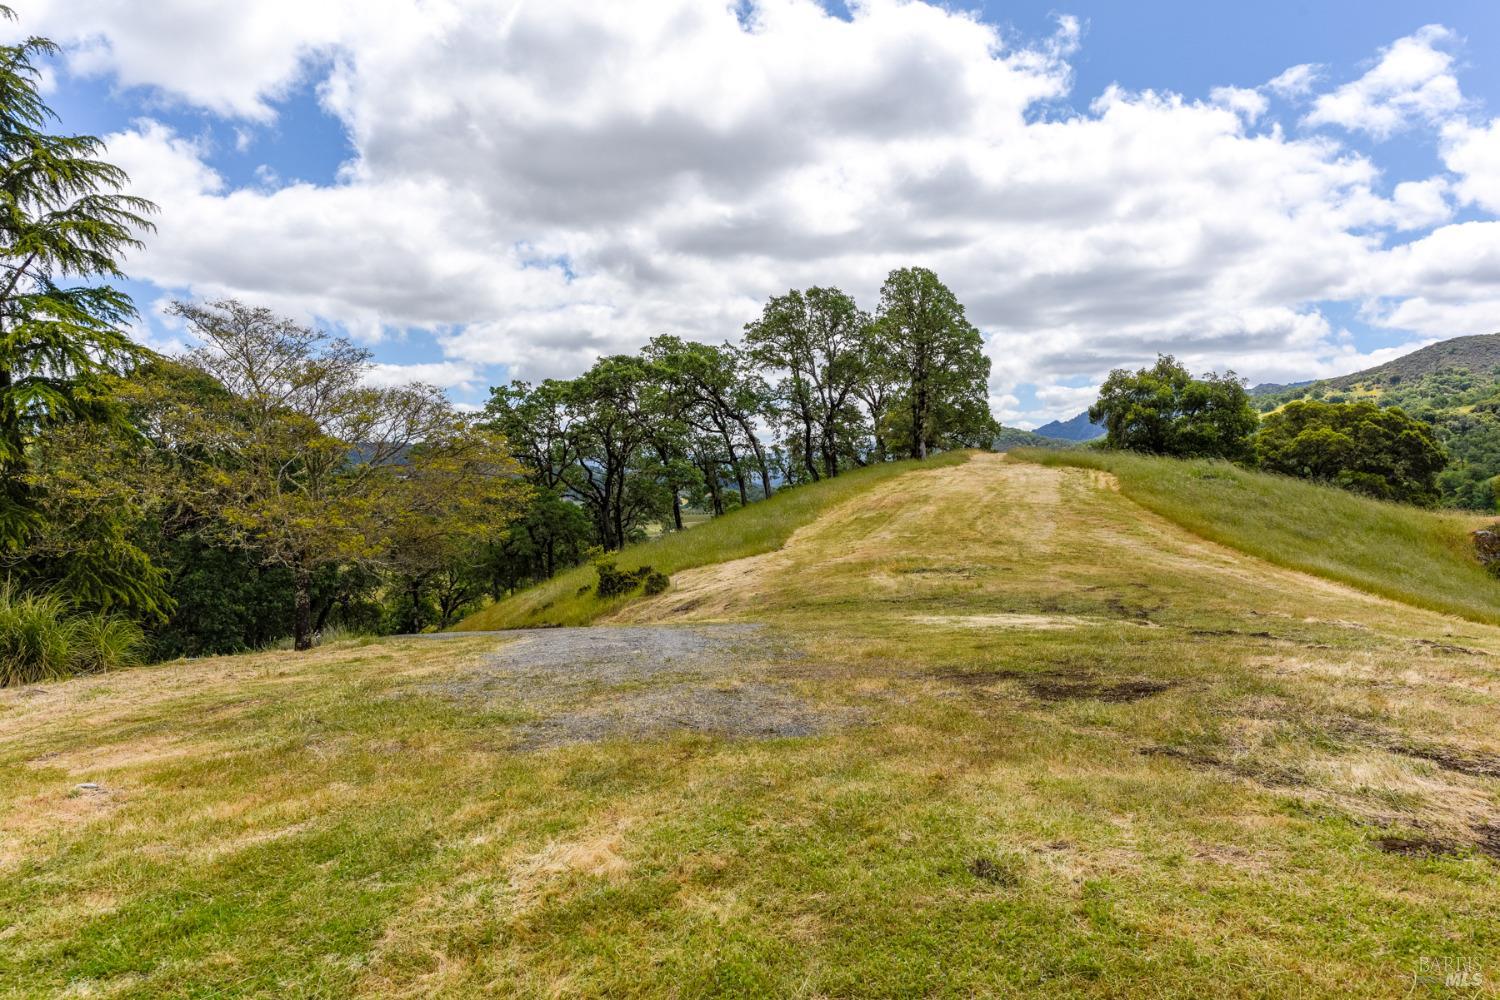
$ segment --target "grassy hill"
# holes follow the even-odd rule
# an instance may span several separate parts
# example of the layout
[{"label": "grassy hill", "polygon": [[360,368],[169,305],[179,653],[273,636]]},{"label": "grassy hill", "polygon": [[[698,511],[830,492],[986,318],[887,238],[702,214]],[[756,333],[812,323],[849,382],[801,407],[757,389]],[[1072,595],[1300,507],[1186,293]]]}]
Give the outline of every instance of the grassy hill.
[{"label": "grassy hill", "polygon": [[1321,399],[1334,402],[1369,400],[1384,406],[1399,406],[1415,416],[1432,424],[1449,452],[1452,464],[1440,477],[1440,489],[1447,505],[1494,512],[1500,499],[1495,477],[1500,476],[1500,334],[1456,338],[1435,344],[1376,367],[1337,378],[1282,388],[1259,396],[1256,401],[1263,412],[1269,412],[1295,399]]},{"label": "grassy hill", "polygon": [[[831,507],[880,482],[913,471],[917,462],[886,463],[852,471],[836,478],[780,491],[769,499],[736,509],[685,532],[667,534],[625,549],[615,557],[620,569],[632,570],[647,564],[670,575],[697,566],[755,555],[779,547],[797,528],[809,523]],[[597,576],[592,566],[585,565],[568,570],[545,582],[488,606],[458,624],[454,630],[465,631],[588,624],[631,598],[601,599],[592,591]],[[965,462],[967,452],[935,456],[930,462],[943,465]]]},{"label": "grassy hill", "polygon": [[[950,996],[1407,997],[1434,968],[1500,978],[1500,680],[1492,582],[1469,574],[1454,517],[1374,505],[1328,490],[1268,477],[1227,478],[1223,467],[1038,451],[1031,461],[982,453],[853,475],[760,504],[629,555],[679,569],[667,594],[608,607],[567,604],[580,619],[599,612],[616,627],[338,644],[314,650],[179,662],[0,693],[0,997]],[[1204,539],[1223,518],[1230,545],[1289,548],[1306,573]],[[1369,558],[1383,535],[1388,567]],[[1398,586],[1405,601],[1371,596]]]},{"label": "grassy hill", "polygon": [[1279,565],[1354,586],[1373,594],[1476,621],[1500,624],[1500,582],[1477,563],[1469,533],[1495,519],[1456,512],[1431,511],[1373,500],[1300,480],[1249,471],[1224,462],[1175,460],[1117,452],[1093,451],[1056,454],[1043,452],[1021,453],[1022,457],[1045,464],[1097,469],[1115,476],[1126,497],[1202,537]]}]

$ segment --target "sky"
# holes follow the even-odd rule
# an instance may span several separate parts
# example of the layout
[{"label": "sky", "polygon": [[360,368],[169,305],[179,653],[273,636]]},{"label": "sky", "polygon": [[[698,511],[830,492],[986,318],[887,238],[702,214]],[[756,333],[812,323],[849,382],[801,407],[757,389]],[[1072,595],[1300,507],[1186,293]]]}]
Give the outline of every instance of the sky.
[{"label": "sky", "polygon": [[991,407],[1006,425],[1028,427],[1081,411],[1109,370],[1173,353],[1197,371],[1232,369],[1255,384],[1344,374],[1445,337],[1500,331],[1500,59],[1500,2],[1288,0],[1235,4],[1139,0],[968,3],[895,0],[249,0],[11,0],[20,18],[7,35],[44,34],[62,46],[43,83],[65,131],[101,135],[136,192],[158,203],[157,228],[126,264],[141,317],[136,336],[159,350],[181,350],[188,335],[165,310],[173,299],[236,297],[350,336],[374,352],[373,381],[436,383],[462,405],[482,404],[492,384],[576,375],[598,355],[632,350],[663,331],[710,342],[733,341],[773,293],[836,284],[873,311],[885,274],[908,264],[933,268],[964,302],[992,357]]}]

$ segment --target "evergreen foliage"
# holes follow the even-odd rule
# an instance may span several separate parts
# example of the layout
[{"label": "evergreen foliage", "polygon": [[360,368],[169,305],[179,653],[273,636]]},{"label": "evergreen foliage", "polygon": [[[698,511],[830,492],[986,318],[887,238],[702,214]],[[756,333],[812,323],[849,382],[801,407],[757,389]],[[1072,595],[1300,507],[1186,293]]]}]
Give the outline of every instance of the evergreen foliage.
[{"label": "evergreen foliage", "polygon": [[1336,403],[1298,400],[1267,416],[1255,440],[1257,460],[1264,470],[1330,483],[1371,497],[1430,506],[1438,500],[1437,479],[1448,458],[1429,425],[1410,417],[1399,407],[1381,408],[1370,402]]},{"label": "evergreen foliage", "polygon": [[[58,51],[51,41],[34,37],[0,48],[0,559],[13,567],[27,557],[26,549],[44,519],[33,473],[35,445],[51,431],[73,423],[119,423],[121,416],[108,391],[109,376],[125,370],[141,353],[124,331],[135,312],[129,296],[107,282],[123,277],[118,262],[124,251],[139,245],[136,233],[150,228],[151,202],[121,192],[128,179],[121,169],[102,160],[103,142],[94,136],[53,134],[57,117],[42,98],[40,58]],[[63,574],[96,604],[114,603],[118,579],[87,575],[87,565],[75,565]],[[11,8],[0,6],[0,15],[13,19]]]}]

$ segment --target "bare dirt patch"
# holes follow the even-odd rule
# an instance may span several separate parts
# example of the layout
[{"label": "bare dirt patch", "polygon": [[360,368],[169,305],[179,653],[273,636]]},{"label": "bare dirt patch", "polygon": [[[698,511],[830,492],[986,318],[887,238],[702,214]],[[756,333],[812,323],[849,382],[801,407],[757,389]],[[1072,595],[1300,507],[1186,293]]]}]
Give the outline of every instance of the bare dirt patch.
[{"label": "bare dirt patch", "polygon": [[1429,639],[1418,639],[1413,641],[1413,645],[1438,653],[1453,655],[1482,657],[1492,655],[1485,651],[1454,644],[1446,643]]},{"label": "bare dirt patch", "polygon": [[1500,756],[1476,753],[1438,746],[1424,746],[1407,743],[1392,743],[1381,748],[1393,754],[1428,761],[1446,770],[1475,777],[1500,777]]},{"label": "bare dirt patch", "polygon": [[970,628],[989,628],[1031,630],[1053,630],[1070,629],[1108,622],[1073,616],[1014,613],[991,613],[971,615],[930,615],[912,616],[909,620],[917,624]]},{"label": "bare dirt patch", "polygon": [[985,688],[1006,681],[1019,683],[1033,698],[1048,702],[1095,700],[1110,703],[1131,703],[1164,692],[1175,685],[1167,682],[1138,678],[1111,678],[1089,673],[1069,673],[1054,671],[1037,672],[1003,670],[976,672],[951,672],[937,675],[937,679],[947,683],[968,688]]},{"label": "bare dirt patch", "polygon": [[1425,857],[1451,856],[1460,852],[1456,845],[1440,840],[1423,836],[1384,836],[1373,841],[1374,845],[1384,853],[1398,854],[1406,856]]},{"label": "bare dirt patch", "polygon": [[752,683],[710,688],[685,682],[613,699],[522,726],[518,733],[517,749],[536,750],[577,743],[621,738],[641,740],[677,732],[695,732],[730,737],[765,739],[817,736],[831,725],[856,721],[862,716],[847,709],[819,708],[775,685]]}]

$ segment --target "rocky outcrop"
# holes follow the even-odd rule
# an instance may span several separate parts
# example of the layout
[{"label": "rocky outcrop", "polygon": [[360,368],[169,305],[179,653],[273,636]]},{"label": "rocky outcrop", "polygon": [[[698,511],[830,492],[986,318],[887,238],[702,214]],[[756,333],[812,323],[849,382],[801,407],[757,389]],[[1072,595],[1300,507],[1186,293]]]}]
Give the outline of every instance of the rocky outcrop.
[{"label": "rocky outcrop", "polygon": [[1480,529],[1473,532],[1472,536],[1479,561],[1494,573],[1500,576],[1500,522],[1487,528]]}]

